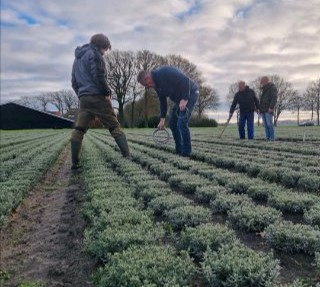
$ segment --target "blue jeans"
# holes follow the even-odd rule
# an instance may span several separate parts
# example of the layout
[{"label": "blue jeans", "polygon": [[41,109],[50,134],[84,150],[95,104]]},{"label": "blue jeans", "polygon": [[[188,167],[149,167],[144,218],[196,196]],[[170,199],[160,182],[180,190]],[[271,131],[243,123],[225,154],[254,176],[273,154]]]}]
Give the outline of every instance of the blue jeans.
[{"label": "blue jeans", "polygon": [[240,139],[245,139],[245,125],[247,122],[247,127],[248,139],[253,139],[254,137],[254,112],[246,112],[244,113],[240,113],[239,128],[238,126]]},{"label": "blue jeans", "polygon": [[180,154],[183,156],[189,156],[192,150],[191,143],[191,139],[190,132],[188,124],[195,104],[198,98],[198,91],[191,93],[191,94],[187,104],[188,112],[185,111],[181,112],[179,107],[179,103],[176,103],[173,108],[170,118],[169,124],[175,143],[176,154]]},{"label": "blue jeans", "polygon": [[273,123],[273,115],[269,113],[261,113],[261,115],[265,129],[266,140],[269,140],[274,141],[275,139],[275,133]]}]

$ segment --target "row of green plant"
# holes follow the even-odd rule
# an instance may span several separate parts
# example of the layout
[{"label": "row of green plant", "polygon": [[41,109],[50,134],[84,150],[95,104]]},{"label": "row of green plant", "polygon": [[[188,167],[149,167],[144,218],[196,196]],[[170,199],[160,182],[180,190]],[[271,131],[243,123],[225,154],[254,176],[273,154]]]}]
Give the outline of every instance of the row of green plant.
[{"label": "row of green plant", "polygon": [[[117,157],[113,157],[109,149],[105,151],[106,160],[112,164],[113,169],[123,176],[130,186],[135,188],[135,195],[137,199],[142,200],[144,206],[148,209],[153,210],[154,215],[169,223],[173,230],[182,230],[182,234],[187,233],[187,228],[200,228],[200,226],[207,226],[208,235],[201,238],[197,236],[200,245],[202,245],[202,250],[198,249],[198,254],[205,253],[212,257],[214,253],[220,254],[214,261],[216,265],[224,266],[225,255],[224,253],[223,244],[229,243],[226,249],[237,248],[243,250],[237,254],[234,254],[232,268],[217,270],[212,266],[212,260],[206,261],[202,255],[198,258],[201,262],[200,269],[207,286],[216,286],[210,285],[213,280],[220,286],[256,286],[257,281],[262,286],[272,282],[277,275],[279,268],[278,261],[271,256],[267,260],[265,254],[255,252],[247,247],[240,244],[236,239],[233,231],[226,227],[206,223],[210,217],[210,213],[204,208],[194,206],[191,201],[178,194],[172,193],[171,189],[162,181],[149,174],[137,164],[122,160]],[[144,264],[145,258],[137,257],[137,252],[129,251],[117,258],[121,261],[122,269],[117,269],[117,271],[132,270],[132,264],[137,265],[135,272],[144,268]],[[192,242],[187,239],[187,236],[181,236],[176,239],[177,243],[175,245],[180,252],[188,251],[191,256],[196,258],[195,252],[191,251]],[[176,286],[163,284],[151,286]],[[105,146],[101,141],[101,148],[105,150]],[[113,279],[117,277],[117,273],[114,273]],[[224,277],[227,271],[228,280]],[[235,262],[243,262],[242,266]],[[103,284],[108,284],[108,279]],[[216,248],[210,250],[210,246]],[[159,263],[165,263],[161,259]],[[127,259],[133,257],[135,260]],[[122,263],[124,259],[127,263]],[[131,262],[128,266],[127,261]],[[196,244],[193,240],[193,246]],[[121,286],[128,286],[124,284]]]},{"label": "row of green plant", "polygon": [[275,144],[271,144],[267,142],[261,141],[250,141],[228,140],[220,139],[208,136],[203,136],[198,138],[194,136],[193,141],[195,142],[199,141],[200,142],[217,145],[221,145],[235,147],[245,147],[253,149],[266,150],[284,152],[288,152],[293,154],[293,157],[295,154],[312,155],[320,155],[320,151],[317,148],[317,143],[314,143],[306,145],[303,143],[299,143],[293,142],[289,144],[288,142],[275,142]]},{"label": "row of green plant", "polygon": [[0,178],[0,182],[5,182],[10,180],[11,176],[15,176],[15,174],[21,170],[24,170],[26,163],[32,162],[38,155],[45,154],[48,149],[53,145],[57,144],[61,141],[61,137],[66,137],[66,133],[65,135],[57,136],[53,139],[49,138],[42,139],[42,141],[38,142],[34,145],[30,142],[21,152],[19,147],[13,149],[11,157],[1,163]]},{"label": "row of green plant", "polygon": [[44,129],[46,130],[16,130],[10,131],[0,130],[1,139],[1,143],[0,143],[2,151],[1,153],[6,153],[12,149],[13,148],[19,147],[29,142],[37,141],[39,139],[43,140],[47,137],[51,137],[56,135],[56,134],[61,132],[62,131],[50,130]]},{"label": "row of green plant", "polygon": [[17,207],[31,187],[37,183],[41,177],[50,167],[58,157],[60,153],[67,143],[69,139],[70,134],[65,132],[57,132],[54,141],[50,138],[44,137],[42,138],[43,142],[41,146],[33,150],[32,146],[29,146],[29,151],[27,151],[18,158],[14,158],[5,162],[1,166],[0,199],[0,224],[2,224],[5,219],[7,214],[13,209]]},{"label": "row of green plant", "polygon": [[287,167],[298,170],[302,167],[312,170],[313,169],[319,172],[317,161],[315,155],[310,155],[294,154],[285,152],[273,151],[267,151],[263,149],[255,149],[243,147],[230,148],[230,146],[223,146],[225,145],[217,146],[216,144],[212,144],[201,142],[196,142],[193,146],[195,151],[207,152],[212,153],[214,150],[214,154],[222,154],[227,157],[230,157],[235,159],[244,160],[251,162],[252,161],[263,164],[268,164],[271,162],[278,166]]},{"label": "row of green plant", "polygon": [[[320,197],[316,195],[312,194],[292,191],[275,184],[267,183],[261,179],[251,178],[239,173],[235,173],[213,167],[209,164],[193,160],[185,159],[169,153],[159,153],[154,149],[147,147],[134,144],[131,146],[142,153],[139,159],[140,163],[149,166],[148,168],[162,178],[166,180],[170,177],[172,182],[176,181],[180,184],[188,185],[188,189],[194,191],[199,182],[208,184],[208,180],[223,186],[233,193],[246,193],[252,198],[258,200],[267,200],[268,205],[286,213],[302,213],[307,210],[313,205],[320,201]],[[152,164],[155,158],[163,162],[163,164]],[[186,176],[181,170],[189,171]],[[176,177],[172,177],[174,171]],[[150,156],[147,159],[146,155]],[[181,179],[178,178],[185,177]]]},{"label": "row of green plant", "polygon": [[[224,212],[228,214],[228,218],[230,221],[236,228],[248,231],[262,231],[271,224],[278,222],[281,222],[281,213],[277,210],[271,207],[266,207],[253,204],[252,200],[244,195],[236,194],[230,194],[225,191],[221,190],[221,187],[214,186],[215,198],[211,192],[210,204],[213,212]],[[188,194],[196,192],[197,188],[209,191],[211,187],[208,182],[201,180],[198,175],[191,175],[185,172],[177,174],[175,173],[166,177],[166,180],[174,187],[178,187],[184,192]],[[141,158],[145,166],[148,160],[150,160],[150,165],[146,165],[154,172],[157,159],[152,158],[148,159],[145,153],[132,151],[133,157],[139,162]],[[158,159],[158,166],[159,178],[164,170],[167,172],[171,170],[168,164],[164,164]],[[295,227],[299,229],[308,228],[314,231],[316,239],[320,239],[318,230],[308,226],[302,225]],[[303,252],[314,254],[317,250],[317,248],[313,248],[313,244],[309,244]],[[306,242],[312,242],[315,236],[310,236],[310,233],[305,233],[303,240]],[[301,250],[298,244],[296,246],[294,240],[288,240],[292,245],[292,249],[299,253]],[[301,204],[307,205],[313,204],[313,202],[307,200]],[[275,248],[280,249],[270,239],[269,243]],[[294,232],[290,235],[294,238]],[[288,194],[288,199],[290,199],[290,194]],[[278,203],[274,198],[272,199],[277,203]],[[188,214],[185,210],[183,213]],[[293,202],[293,206],[295,206],[295,202]],[[287,231],[283,230],[284,234]]]},{"label": "row of green plant", "polygon": [[[143,202],[135,198],[135,188],[124,181],[111,164],[111,158],[126,166],[126,160],[121,159],[117,153],[108,151],[109,161],[106,160],[106,155],[99,147],[99,142],[86,139],[84,143],[84,147],[82,155],[84,170],[82,174],[88,194],[88,199],[84,209],[84,214],[89,221],[89,225],[85,233],[85,240],[86,250],[100,259],[101,266],[94,276],[95,286],[189,286],[196,270],[195,266],[187,253],[180,253],[173,247],[164,243],[165,233],[163,225],[152,220],[152,213],[144,208]],[[129,162],[125,170],[128,175],[131,171]]]},{"label": "row of green plant", "polygon": [[[234,194],[228,194],[219,187],[215,186],[213,187],[205,185],[208,183],[203,182],[204,185],[196,192],[197,196],[201,201],[205,201],[206,198],[210,200],[213,212],[223,212],[228,213],[228,217],[231,223],[240,229],[248,231],[260,231],[271,224],[279,221],[281,214],[275,209],[262,206],[255,206],[250,199],[244,195]],[[283,193],[274,192],[269,200],[269,204],[272,206],[277,207],[285,211],[288,209],[296,212],[300,212],[304,209],[314,204],[319,198],[311,195],[302,194],[302,197],[295,198],[296,193],[283,191]],[[181,174],[179,175],[173,175],[174,180],[173,181],[175,186],[179,186],[179,183],[183,183],[180,187],[188,193],[194,190],[195,183],[199,188],[201,180],[192,176]],[[301,251],[299,245],[295,244],[295,240],[288,240],[293,247],[292,247],[295,252]],[[305,251],[313,254],[318,249],[314,249],[312,244],[308,244]],[[310,233],[306,233],[303,238],[306,242],[311,242],[313,237]],[[319,232],[311,227],[316,237],[316,240],[319,240]],[[277,249],[277,246],[270,241],[270,244]],[[306,226],[302,225],[297,228],[303,229]],[[191,185],[187,186],[190,180]],[[168,178],[169,182],[171,182],[171,178]],[[313,217],[317,216],[317,212]],[[290,235],[293,237],[293,233]]]},{"label": "row of green plant", "polygon": [[[268,165],[264,164],[260,164],[253,161],[249,161],[236,159],[231,156],[230,157],[216,153],[214,149],[203,151],[195,150],[192,155],[193,159],[202,161],[213,165],[218,168],[235,170],[236,172],[245,173],[252,177],[257,177],[267,181],[281,184],[287,188],[298,188],[308,192],[320,192],[320,176],[310,172],[302,171],[298,172],[287,167],[282,167],[274,166],[272,161]],[[130,139],[131,141],[151,147],[154,147],[154,144],[145,142],[135,139],[134,140]],[[160,147],[169,152],[174,152],[174,149],[169,147]],[[318,166],[314,168],[318,170]]]}]

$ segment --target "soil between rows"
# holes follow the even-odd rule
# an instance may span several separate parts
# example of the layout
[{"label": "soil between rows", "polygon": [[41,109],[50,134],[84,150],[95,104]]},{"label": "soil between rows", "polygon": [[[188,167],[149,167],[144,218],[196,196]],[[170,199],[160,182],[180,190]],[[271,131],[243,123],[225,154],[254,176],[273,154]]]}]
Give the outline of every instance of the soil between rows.
[{"label": "soil between rows", "polygon": [[15,211],[13,211],[7,223],[1,227],[0,262],[0,272],[6,280],[0,281],[1,287],[8,286],[18,286],[22,283],[40,283],[36,286],[52,286],[56,287],[65,286],[89,287],[93,286],[90,280],[90,275],[94,269],[96,262],[85,254],[82,250],[83,238],[83,233],[86,223],[82,217],[80,209],[84,198],[84,191],[76,181],[77,175],[70,172],[70,157],[69,146],[67,145],[54,164],[37,185],[30,191],[25,199]]}]

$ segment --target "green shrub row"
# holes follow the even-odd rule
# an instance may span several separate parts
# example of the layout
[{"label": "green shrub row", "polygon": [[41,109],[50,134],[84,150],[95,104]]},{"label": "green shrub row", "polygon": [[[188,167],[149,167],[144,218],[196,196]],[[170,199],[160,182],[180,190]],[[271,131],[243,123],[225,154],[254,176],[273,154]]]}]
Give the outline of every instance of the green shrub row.
[{"label": "green shrub row", "polygon": [[320,203],[313,205],[309,210],[305,211],[304,216],[305,221],[309,224],[314,225],[320,227]]},{"label": "green shrub row", "polygon": [[172,247],[168,246],[145,245],[143,246],[132,246],[123,252],[114,254],[109,258],[108,263],[98,271],[94,278],[96,287],[141,287],[143,286],[148,287],[179,287],[190,286],[191,279],[196,270],[194,265],[187,253],[182,253],[181,256],[176,256],[176,252]]},{"label": "green shrub row", "polygon": [[268,204],[273,207],[284,212],[293,213],[298,213],[302,214],[306,210],[310,209],[313,205],[320,202],[320,197],[315,195],[306,193],[289,191],[282,191],[280,192],[273,192],[268,198]]},{"label": "green shrub row", "polygon": [[294,224],[291,222],[286,221],[282,221],[274,224],[269,225],[265,230],[266,234],[266,238],[268,242],[273,248],[287,252],[292,253],[302,252],[313,255],[320,250],[320,230],[312,227],[308,225],[298,224]]},{"label": "green shrub row", "polygon": [[54,140],[49,140],[52,138],[44,137],[42,139],[43,141],[40,146],[34,150],[29,146],[29,151],[24,154],[20,154],[18,158],[13,158],[1,164],[1,168],[2,176],[0,180],[0,226],[5,220],[6,216],[10,211],[18,206],[24,198],[26,193],[36,184],[37,184],[43,174],[48,170],[58,157],[61,151],[65,146],[69,140],[69,133],[60,131],[58,134],[56,131],[56,136]]},{"label": "green shrub row", "polygon": [[199,260],[203,258],[203,253],[209,249],[213,251],[217,251],[223,244],[228,244],[238,242],[238,240],[234,231],[226,226],[218,224],[214,225],[211,223],[204,223],[206,224],[201,224],[195,227],[187,227],[180,235],[179,239],[177,239],[177,246],[179,250],[187,250],[191,256]]},{"label": "green shrub row", "polygon": [[[213,248],[219,249],[223,243],[231,242],[232,243],[237,241],[235,237],[234,232],[227,227],[206,223],[210,220],[210,210],[201,207],[188,204],[184,205],[180,205],[180,200],[178,200],[179,206],[164,212],[159,206],[163,206],[163,199],[168,198],[171,203],[172,198],[169,198],[169,194],[152,199],[147,206],[152,209],[156,206],[157,214],[164,215],[164,219],[170,223],[175,230],[183,230],[177,240],[177,246],[179,250],[187,250],[194,257],[200,259],[203,253]],[[237,277],[233,280],[240,286],[246,286],[241,283],[244,277],[249,277],[245,270],[236,269],[234,270],[230,270],[231,278],[233,273]],[[265,270],[260,269],[260,271],[258,266],[255,274],[249,274],[253,277],[248,280],[255,282],[253,278],[260,277],[266,278],[270,274],[264,274]],[[135,160],[139,162],[139,158],[144,157],[133,149],[132,155]],[[178,186],[181,187],[181,182],[186,182],[187,179],[184,174],[178,177],[172,175],[175,179],[179,178],[180,181]],[[251,255],[257,253],[250,249],[252,253],[248,253],[247,260],[256,262],[256,257],[250,259]],[[223,286],[223,280],[220,280],[219,286]],[[188,194],[189,190],[185,191],[185,187],[181,189]],[[269,278],[265,280],[269,280],[271,282],[274,278]],[[167,180],[172,184],[171,177]],[[238,257],[234,260],[241,260]],[[243,257],[243,253],[241,253],[241,259]],[[240,254],[236,254],[236,257],[240,256]],[[176,200],[173,200],[175,206]],[[127,178],[130,182],[130,177]],[[263,257],[261,253],[260,257]]]},{"label": "green shrub row", "polygon": [[278,260],[275,260],[271,254],[256,252],[251,249],[240,244],[228,244],[223,246],[217,251],[207,250],[204,254],[204,259],[201,265],[204,276],[207,284],[206,286],[219,287],[217,286],[232,287],[236,286],[239,287],[247,287],[270,286],[275,278],[278,276],[280,268]]},{"label": "green shrub row", "polygon": [[281,220],[281,212],[273,208],[251,204],[252,203],[244,203],[244,204],[233,206],[228,212],[228,218],[232,224],[238,228],[238,229],[250,232],[255,232],[262,231],[271,224]]},{"label": "green shrub row", "polygon": [[[220,186],[233,193],[246,193],[252,198],[258,200],[266,200],[270,197],[268,204],[273,207],[283,212],[294,213],[302,213],[320,200],[319,196],[306,193],[289,191],[282,187],[273,183],[266,183],[259,179],[253,179],[242,176],[244,175],[232,173],[228,171],[211,168],[205,163],[197,163],[196,161],[181,159],[173,155],[166,154],[162,155],[157,154],[154,150],[147,148],[143,153],[151,156],[148,157],[156,156],[159,160],[158,163],[166,159],[167,161],[165,169],[158,168],[157,172],[161,176],[161,172],[167,172],[169,174],[168,170],[175,171],[180,171],[176,176],[171,175],[172,179],[171,180],[174,186],[178,186],[182,181],[184,185],[182,188],[193,193],[195,189],[195,185],[198,185],[196,189],[203,188],[208,185],[209,190],[212,185]],[[188,174],[181,173],[181,170],[172,168],[174,166],[189,169],[189,176]],[[190,172],[195,173],[207,178],[211,181],[210,185],[205,179],[202,183],[200,178]],[[279,176],[276,169],[270,173],[274,172],[275,176]],[[152,157],[149,161],[155,161]],[[154,162],[154,166],[156,166],[158,162]],[[199,197],[199,191],[195,196]],[[146,157],[143,157],[145,161],[147,161]],[[167,181],[170,177],[169,175],[166,179]],[[215,196],[211,195],[213,200]],[[200,202],[203,198],[199,198]]]},{"label": "green shrub row", "polygon": [[[134,164],[122,159],[120,155],[109,151],[109,156],[101,150],[103,146],[101,142],[88,138],[92,141],[86,140],[83,150],[84,176],[88,193],[88,203],[86,203],[84,212],[90,223],[85,233],[85,240],[86,250],[100,259],[104,263],[94,277],[96,286],[171,286],[184,286],[189,285],[195,271],[195,267],[188,255],[179,253],[170,246],[162,246],[162,240],[164,236],[164,230],[161,223],[155,223],[152,219],[152,212],[143,209],[146,203],[134,196],[143,196],[143,190],[137,191],[136,186],[123,182],[123,178],[116,173],[117,168],[121,165],[129,178],[138,183],[149,180],[139,172]],[[118,163],[119,166],[113,165],[113,161]],[[149,194],[156,190],[150,189]],[[155,181],[151,176],[150,182]]]}]

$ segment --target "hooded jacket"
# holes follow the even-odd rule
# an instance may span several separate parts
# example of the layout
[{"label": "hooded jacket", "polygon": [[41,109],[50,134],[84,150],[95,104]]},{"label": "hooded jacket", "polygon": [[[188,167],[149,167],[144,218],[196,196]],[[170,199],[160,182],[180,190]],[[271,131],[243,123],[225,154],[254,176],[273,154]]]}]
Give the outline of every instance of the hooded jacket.
[{"label": "hooded jacket", "polygon": [[75,49],[75,59],[73,64],[72,73],[72,87],[76,94],[80,97],[86,95],[102,95],[107,96],[111,95],[111,91],[107,83],[107,76],[105,64],[104,60],[101,53],[98,48],[91,44],[86,44],[82,46]]},{"label": "hooded jacket", "polygon": [[262,88],[262,92],[260,100],[260,112],[263,113],[267,113],[269,109],[274,109],[275,106],[277,101],[277,94],[278,92],[276,86],[272,83],[270,82]]},{"label": "hooded jacket", "polygon": [[244,87],[246,88],[242,91],[238,91],[235,95],[230,109],[230,114],[233,114],[237,104],[239,104],[240,112],[240,113],[253,112],[256,110],[254,109],[259,109],[259,102],[257,97],[256,96],[254,91],[247,86]]}]

